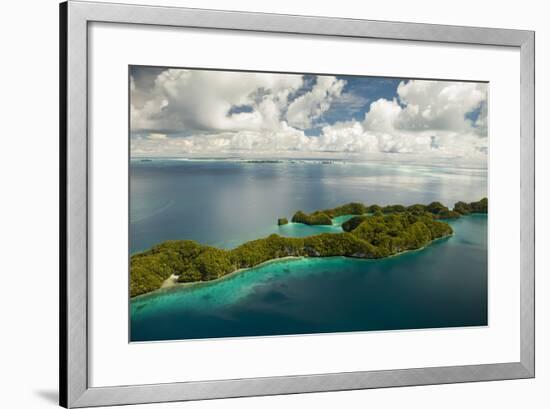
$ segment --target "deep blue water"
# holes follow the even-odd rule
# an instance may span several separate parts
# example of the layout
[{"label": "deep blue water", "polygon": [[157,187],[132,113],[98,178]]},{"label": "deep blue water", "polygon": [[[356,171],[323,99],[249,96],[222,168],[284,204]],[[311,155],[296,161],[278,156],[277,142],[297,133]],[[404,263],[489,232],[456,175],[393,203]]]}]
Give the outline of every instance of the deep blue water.
[{"label": "deep blue water", "polygon": [[[361,260],[338,257],[281,261],[265,265],[213,282],[163,290],[131,300],[131,341],[140,341],[380,330],[487,325],[487,216],[473,215],[451,222],[455,235],[435,242],[425,249],[381,260]],[[427,203],[436,199],[449,206],[458,200],[473,201],[486,195],[487,181],[485,171],[407,166],[347,164],[295,163],[264,164],[222,161],[131,161],[131,252],[137,252],[166,239],[189,239],[226,248],[275,232],[282,235],[302,236],[324,231],[339,231],[339,226],[276,225],[276,217],[289,217],[298,209],[308,211],[335,206],[350,201],[384,204]]]}]

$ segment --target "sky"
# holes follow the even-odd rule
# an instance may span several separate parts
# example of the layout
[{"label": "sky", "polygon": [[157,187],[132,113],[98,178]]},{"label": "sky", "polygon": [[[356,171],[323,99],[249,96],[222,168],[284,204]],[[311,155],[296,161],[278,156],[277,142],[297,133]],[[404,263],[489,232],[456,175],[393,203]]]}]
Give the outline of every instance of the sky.
[{"label": "sky", "polygon": [[130,129],[132,157],[286,157],[319,158],[334,157],[358,160],[380,160],[453,163],[479,167],[486,167],[488,148],[487,115],[488,83],[441,81],[331,75],[310,75],[184,69],[132,66],[130,70]]}]

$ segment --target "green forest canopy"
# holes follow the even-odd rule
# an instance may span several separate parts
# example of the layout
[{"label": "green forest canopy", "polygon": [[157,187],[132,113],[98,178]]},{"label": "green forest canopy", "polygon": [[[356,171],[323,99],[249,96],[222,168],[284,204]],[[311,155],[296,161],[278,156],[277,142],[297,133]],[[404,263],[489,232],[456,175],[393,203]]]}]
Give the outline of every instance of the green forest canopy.
[{"label": "green forest canopy", "polygon": [[348,215],[360,215],[380,212],[384,214],[410,212],[416,214],[426,212],[431,213],[435,219],[446,219],[455,218],[472,213],[487,213],[487,208],[488,202],[486,197],[479,201],[469,203],[461,202],[457,202],[452,210],[451,210],[439,202],[433,202],[427,205],[417,204],[405,206],[399,204],[383,206],[375,205],[367,206],[361,203],[350,203],[331,209],[320,210],[307,214],[300,210],[295,213],[291,220],[295,223],[301,223],[311,225],[332,225],[332,219],[339,216]]},{"label": "green forest canopy", "polygon": [[487,213],[487,198],[471,203],[457,202],[452,211],[438,202],[422,205],[418,204],[406,207],[399,205],[383,206],[373,205],[368,207],[360,203],[351,203],[331,209],[314,212],[308,215],[298,211],[291,220],[296,223],[317,224],[332,224],[332,218],[344,215],[357,215],[342,224],[343,233],[326,233],[300,238],[283,237],[273,234],[267,237],[247,242],[231,250],[226,250],[200,244],[190,240],[177,240],[165,241],[147,251],[131,256],[130,285],[130,295],[133,297],[159,289],[165,280],[175,274],[182,283],[214,280],[242,268],[249,268],[270,260],[290,256],[316,257],[339,256],[362,258],[382,258],[405,251],[422,248],[433,240],[452,234],[452,227],[438,219],[453,218],[472,213]]}]

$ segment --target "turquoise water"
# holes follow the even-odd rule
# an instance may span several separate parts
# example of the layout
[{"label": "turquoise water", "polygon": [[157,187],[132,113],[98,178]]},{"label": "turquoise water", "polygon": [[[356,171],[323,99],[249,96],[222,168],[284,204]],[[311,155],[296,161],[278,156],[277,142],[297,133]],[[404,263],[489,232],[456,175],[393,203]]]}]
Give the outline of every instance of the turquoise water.
[{"label": "turquoise water", "polygon": [[[409,329],[487,325],[487,215],[472,215],[450,222],[456,234],[451,237],[435,241],[427,248],[380,260],[363,260],[340,257],[295,259],[274,262],[234,274],[217,281],[163,290],[133,299],[131,303],[131,341],[143,341],[319,333],[380,330]],[[337,227],[304,226],[291,224],[283,227],[289,235],[303,235],[319,229],[340,229]]]}]

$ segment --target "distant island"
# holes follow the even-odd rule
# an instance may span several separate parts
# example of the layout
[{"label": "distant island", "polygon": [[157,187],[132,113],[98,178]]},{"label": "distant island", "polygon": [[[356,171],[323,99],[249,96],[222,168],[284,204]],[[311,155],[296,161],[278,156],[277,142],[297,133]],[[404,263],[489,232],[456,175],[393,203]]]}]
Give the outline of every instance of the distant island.
[{"label": "distant island", "polygon": [[[307,214],[301,211],[297,211],[292,218],[292,222],[310,225],[333,225],[332,219],[339,216],[348,215],[354,215],[375,214],[380,213],[385,214],[410,212],[415,214],[424,213],[430,213],[434,219],[450,219],[455,218],[472,213],[487,213],[487,208],[488,202],[486,197],[477,202],[466,203],[461,201],[456,203],[452,211],[439,202],[433,202],[427,205],[417,204],[406,207],[402,205],[390,205],[382,207],[376,204],[369,206],[359,203],[351,203],[331,209],[317,211]],[[278,219],[280,225],[285,218]]]},{"label": "distant island", "polygon": [[[307,214],[298,210],[291,219],[293,223],[301,223],[311,225],[332,225],[335,217],[347,215],[355,216],[342,223],[342,233],[325,233],[300,238],[284,237],[274,234],[267,237],[247,242],[231,250],[226,250],[200,244],[191,240],[176,240],[166,241],[146,251],[132,256],[130,271],[130,296],[133,297],[159,289],[169,280],[179,283],[188,283],[214,280],[239,270],[253,267],[268,261],[288,257],[325,257],[340,256],[370,259],[383,258],[407,251],[423,248],[434,240],[452,235],[453,231],[450,225],[440,220],[456,218],[473,213],[487,213],[488,202],[486,197],[479,201],[469,203],[457,202],[452,211],[437,201],[426,205],[417,204],[409,206],[396,205],[382,206],[375,205],[367,206],[361,203],[350,203],[331,209],[322,210]],[[283,225],[289,222],[286,218],[279,218],[278,224]]]}]

